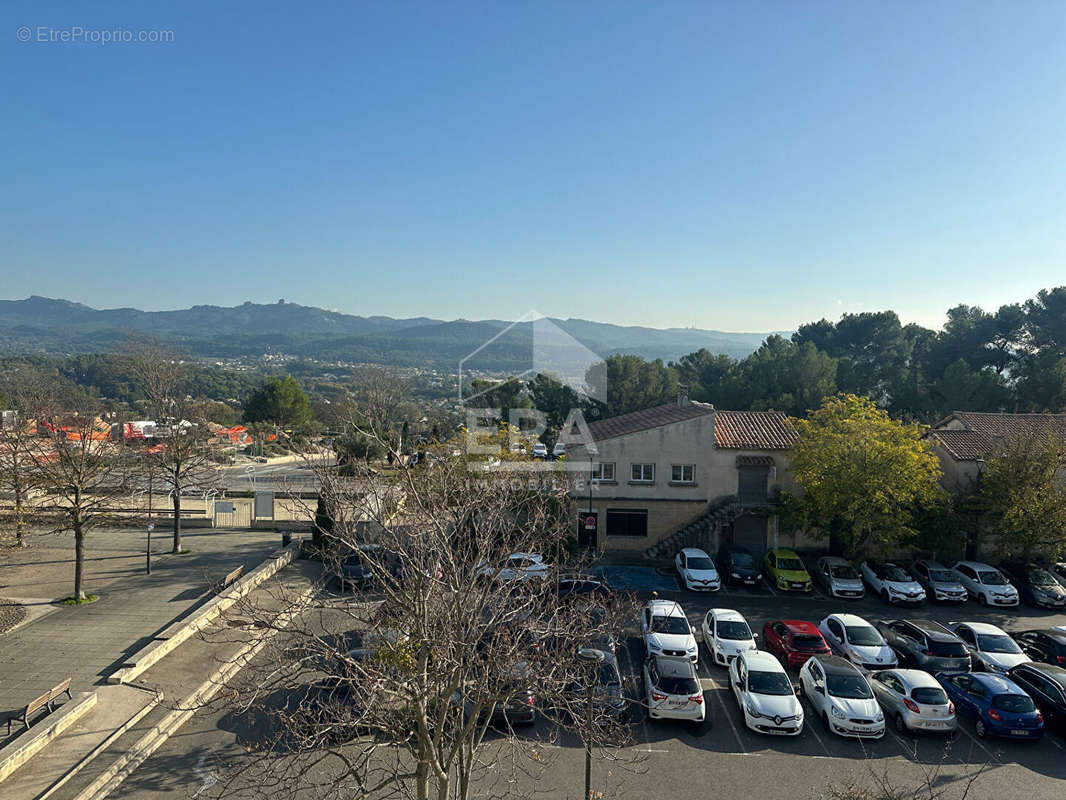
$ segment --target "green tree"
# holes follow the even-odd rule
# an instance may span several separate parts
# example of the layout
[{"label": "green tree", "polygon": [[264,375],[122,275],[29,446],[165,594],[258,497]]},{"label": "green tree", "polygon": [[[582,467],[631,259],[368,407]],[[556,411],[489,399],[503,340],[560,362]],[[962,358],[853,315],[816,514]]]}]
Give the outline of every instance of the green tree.
[{"label": "green tree", "polygon": [[730,407],[745,410],[779,410],[796,416],[803,415],[820,405],[823,399],[836,393],[836,361],[809,342],[798,344],[776,335],[769,336],[761,347],[737,366],[723,393],[725,398],[734,400]]},{"label": "green tree", "polygon": [[666,366],[660,358],[650,362],[637,355],[613,355],[606,359],[607,409],[608,415],[615,416],[651,407],[676,400],[679,382],[676,369]]},{"label": "green tree", "polygon": [[1046,436],[1035,432],[1006,440],[989,460],[982,478],[981,493],[986,507],[998,524],[997,548],[1003,555],[1024,559],[1040,556],[1056,560],[1066,549],[1066,489],[1062,482],[1062,471],[1066,464],[1066,442],[1056,436]]},{"label": "green tree", "polygon": [[310,403],[306,394],[295,379],[289,375],[283,378],[270,377],[250,396],[245,404],[244,421],[248,423],[269,423],[282,427],[300,428],[311,421]]},{"label": "green tree", "polygon": [[713,354],[704,347],[695,352],[684,355],[678,362],[669,364],[678,374],[679,381],[689,386],[689,396],[695,400],[722,405],[726,403],[725,394],[733,388],[728,384],[738,363],[726,354]]},{"label": "green tree", "polygon": [[796,481],[803,490],[803,495],[787,499],[788,521],[809,526],[812,534],[831,537],[848,556],[854,558],[883,553],[914,536],[913,510],[939,502],[943,494],[937,482],[941,473],[938,460],[921,436],[918,426],[895,421],[868,399],[846,393],[827,399],[808,419],[793,421],[799,437],[789,456]]}]

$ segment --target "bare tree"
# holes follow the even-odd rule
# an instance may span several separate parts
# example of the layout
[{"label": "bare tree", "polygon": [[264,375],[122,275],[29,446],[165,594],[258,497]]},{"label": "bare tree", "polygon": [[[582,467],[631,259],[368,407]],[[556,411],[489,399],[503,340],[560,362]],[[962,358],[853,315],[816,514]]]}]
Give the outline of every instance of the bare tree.
[{"label": "bare tree", "polygon": [[38,446],[30,450],[29,457],[43,493],[50,502],[41,505],[38,510],[51,511],[57,518],[54,531],[72,531],[75,538],[75,569],[73,599],[78,602],[86,600],[83,584],[86,535],[108,517],[112,496],[124,487],[126,471],[121,451],[111,440],[108,425],[97,416],[98,405],[87,397],[74,404],[64,403],[53,398],[38,414],[38,432],[43,436]]},{"label": "bare tree", "polygon": [[[609,647],[630,610],[627,599],[594,593],[561,602],[557,588],[566,567],[559,559],[540,559],[533,554],[560,554],[570,529],[566,484],[553,472],[521,476],[475,470],[462,459],[440,458],[414,468],[400,467],[398,478],[385,482],[369,471],[351,478],[322,469],[323,494],[332,513],[331,546],[324,555],[327,577],[336,573],[363,592],[353,603],[328,591],[326,582],[283,636],[271,638],[236,699],[238,708],[270,718],[272,735],[222,791],[229,797],[244,792],[290,797],[307,792],[317,798],[386,796],[438,799],[513,795],[520,775],[545,770],[544,736],[557,736],[561,726],[577,732],[587,747],[614,751],[628,736],[621,697],[599,689],[599,664],[580,651]],[[246,605],[237,612],[268,630],[274,614]],[[547,734],[515,729],[541,713],[552,717]]]},{"label": "bare tree", "polygon": [[151,492],[155,476],[159,477],[173,500],[172,553],[182,553],[181,497],[183,493],[193,487],[203,490],[214,486],[217,481],[217,470],[209,457],[207,442],[209,431],[203,419],[192,419],[197,406],[187,392],[187,367],[176,355],[150,342],[133,342],[127,348],[134,371],[142,383],[146,398],[146,409],[157,424],[152,435],[156,445],[144,449],[141,454],[141,470],[147,478]]}]

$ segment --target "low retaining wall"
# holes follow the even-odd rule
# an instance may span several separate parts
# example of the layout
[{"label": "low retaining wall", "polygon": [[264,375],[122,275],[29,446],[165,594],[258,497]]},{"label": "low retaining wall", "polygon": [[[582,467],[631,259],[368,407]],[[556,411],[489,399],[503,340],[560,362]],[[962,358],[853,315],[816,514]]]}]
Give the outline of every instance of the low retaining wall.
[{"label": "low retaining wall", "polygon": [[0,782],[31,758],[96,705],[98,697],[96,692],[85,692],[76,694],[71,700],[28,729],[0,751]]},{"label": "low retaining wall", "polygon": [[291,562],[298,548],[299,544],[295,542],[237,581],[233,585],[186,618],[174,623],[155,636],[153,641],[137,652],[107,679],[110,684],[129,683],[188,638],[206,627],[224,611]]}]

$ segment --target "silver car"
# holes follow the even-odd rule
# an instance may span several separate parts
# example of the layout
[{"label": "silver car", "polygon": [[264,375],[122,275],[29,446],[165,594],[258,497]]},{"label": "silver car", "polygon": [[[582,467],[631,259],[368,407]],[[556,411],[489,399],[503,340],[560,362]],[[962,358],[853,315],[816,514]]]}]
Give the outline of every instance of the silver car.
[{"label": "silver car", "polygon": [[831,597],[844,598],[860,598],[864,596],[865,589],[858,571],[853,565],[844,558],[833,556],[825,556],[818,560],[815,571],[816,577]]},{"label": "silver car", "polygon": [[961,583],[954,571],[936,561],[930,560],[918,560],[912,566],[910,571],[918,582],[925,590],[928,600],[933,601],[965,603],[968,597],[966,589]]},{"label": "silver car", "polygon": [[887,722],[892,724],[899,733],[911,731],[934,731],[950,733],[956,730],[958,724],[954,708],[947,695],[936,679],[922,670],[910,669],[892,669],[873,673],[869,677],[869,683],[879,704],[883,710]]},{"label": "silver car", "polygon": [[934,621],[918,619],[884,620],[876,624],[877,629],[897,655],[901,665],[917,667],[932,674],[939,672],[968,672],[971,668],[970,654],[965,644],[956,634]]}]

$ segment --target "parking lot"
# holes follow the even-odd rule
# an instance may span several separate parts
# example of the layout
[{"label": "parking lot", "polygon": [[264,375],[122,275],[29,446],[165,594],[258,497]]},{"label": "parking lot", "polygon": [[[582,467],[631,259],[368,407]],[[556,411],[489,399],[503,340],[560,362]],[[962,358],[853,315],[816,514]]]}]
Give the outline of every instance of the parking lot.
[{"label": "parking lot", "polygon": [[[913,785],[934,774],[937,785],[960,797],[969,776],[983,770],[969,798],[1041,798],[1061,795],[1066,777],[1066,741],[1061,732],[1050,733],[1039,743],[978,739],[966,721],[951,740],[942,735],[900,736],[890,729],[880,741],[852,741],[830,734],[813,718],[798,737],[761,736],[745,728],[734,698],[726,683],[726,669],[711,665],[702,653],[699,669],[709,721],[698,731],[677,723],[647,720],[639,713],[631,726],[632,742],[620,751],[595,756],[592,783],[608,797],[683,797],[701,786],[727,797],[785,796],[821,798],[827,786],[853,780],[868,783],[887,775],[896,785]],[[810,595],[784,594],[765,586],[755,589],[726,588],[711,595],[680,591],[673,577],[645,570],[642,582],[666,598],[679,600],[697,631],[708,608],[725,606],[740,611],[757,633],[766,621],[785,617],[817,622],[830,612],[847,610],[873,621],[900,616],[927,617],[946,622],[966,619],[993,622],[1009,632],[1066,623],[1066,617],[1021,606],[1017,609],[990,609],[968,603],[960,608],[928,604],[916,609],[892,608],[873,597],[854,601],[831,600],[816,588]],[[206,708],[127,779],[114,796],[139,799],[212,794],[209,790],[231,761],[242,757],[249,733],[232,714]],[[538,742],[538,769],[527,771],[524,778],[549,797],[580,797],[585,759],[580,742],[567,734],[557,735],[542,717],[534,726],[517,732]],[[643,650],[634,622],[618,658],[630,695],[639,696],[639,674]],[[642,601],[651,595],[646,589],[636,592]]]}]

